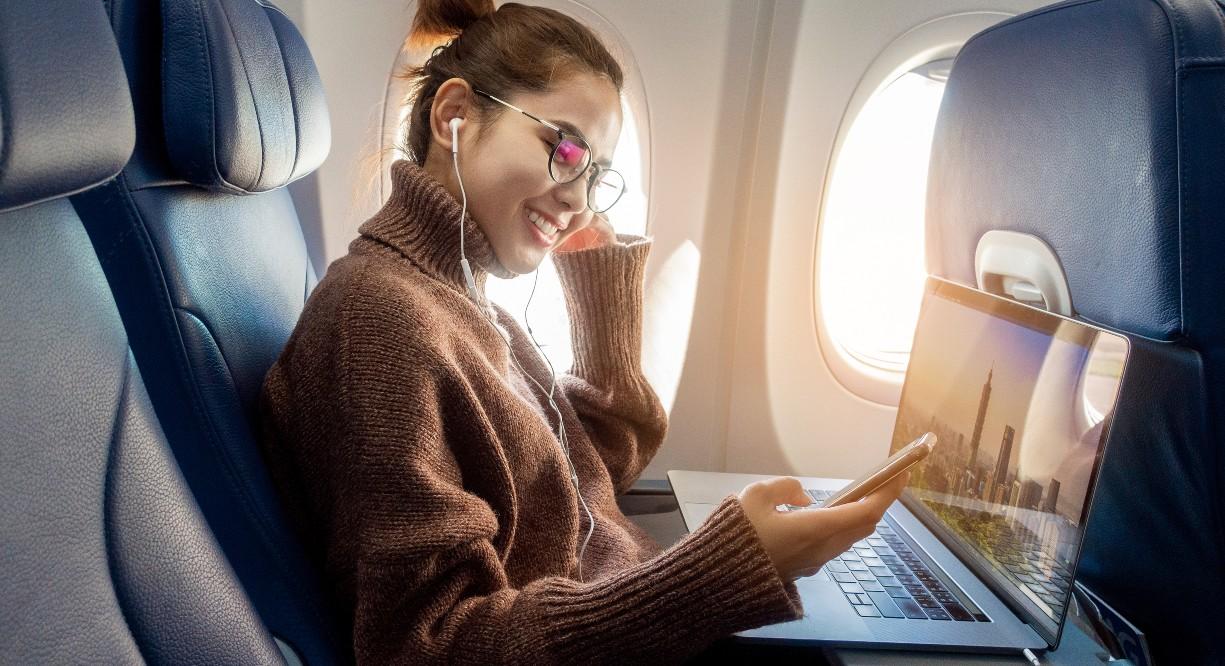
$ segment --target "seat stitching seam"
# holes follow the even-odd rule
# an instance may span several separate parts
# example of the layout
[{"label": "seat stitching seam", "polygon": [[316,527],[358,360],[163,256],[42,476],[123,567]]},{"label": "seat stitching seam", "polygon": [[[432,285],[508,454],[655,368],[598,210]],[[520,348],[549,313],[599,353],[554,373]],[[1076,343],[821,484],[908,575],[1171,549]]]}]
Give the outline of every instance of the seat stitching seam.
[{"label": "seat stitching seam", "polygon": [[[285,184],[292,182],[300,160],[303,145],[301,129],[298,120],[298,109],[297,96],[289,70],[290,65],[275,26],[273,26],[273,32],[281,58],[281,62],[286,82],[291,110],[291,118],[295,134],[294,155],[291,168],[286,178]],[[268,7],[260,3],[267,11]]]},{"label": "seat stitching seam", "polygon": [[[210,444],[214,453],[228,473],[229,479],[227,485],[234,489],[233,495],[239,499],[247,514],[259,529],[256,530],[264,548],[269,552],[276,553],[278,549],[271,535],[277,531],[275,523],[269,520],[260,503],[252,496],[249,485],[244,479],[249,477],[233,459],[210,410],[205,407],[205,401],[199,390],[199,385],[194,370],[188,360],[191,377],[192,394],[200,409],[198,413],[207,426]],[[237,389],[233,371],[216,335],[204,318],[189,308],[173,305],[174,312],[184,314],[196,320],[209,336],[217,350],[225,370],[226,378],[237,396]],[[279,565],[277,569],[288,579],[293,572]],[[186,344],[181,349],[185,356]]]},{"label": "seat stitching seam", "polygon": [[[100,262],[104,264],[108,264],[110,260],[128,238],[137,231],[137,222],[131,214],[126,205],[121,202],[120,209],[129,223],[124,231],[114,238],[109,244],[106,250],[100,257]],[[123,199],[122,188],[119,181],[123,181],[123,175],[120,174],[113,186],[120,198]],[[103,186],[103,189],[111,189],[111,186]]]},{"label": "seat stitching seam", "polygon": [[120,386],[119,399],[113,414],[104,473],[103,501],[101,526],[102,532],[103,553],[106,563],[106,568],[121,619],[133,644],[142,657],[148,658],[139,642],[135,640],[135,635],[129,619],[123,591],[118,584],[118,577],[116,571],[117,559],[112,551],[111,532],[109,528],[112,504],[111,489],[112,474],[115,470],[117,441],[121,428],[120,422],[130,395],[131,367],[135,360],[129,345],[123,365],[123,377]]},{"label": "seat stitching seam", "polygon": [[258,191],[262,186],[262,178],[268,160],[262,120],[259,106],[250,73],[247,67],[246,60],[231,19],[224,2],[219,2],[219,7],[234,40],[235,49],[238,53],[238,59],[244,75],[252,101],[252,108],[256,116],[257,129],[256,133],[260,141],[260,152],[261,156],[259,170],[255,181],[249,189],[251,191]]},{"label": "seat stitching seam", "polygon": [[1179,298],[1178,318],[1180,335],[1188,336],[1185,319],[1186,311],[1185,289],[1192,271],[1189,254],[1186,252],[1187,234],[1184,229],[1185,198],[1184,176],[1189,169],[1184,159],[1186,155],[1184,124],[1185,120],[1185,106],[1183,102],[1183,85],[1185,74],[1180,68],[1175,71],[1175,101],[1177,109],[1176,131],[1177,135],[1177,164],[1176,175],[1178,186],[1178,198],[1176,227],[1178,235],[1179,267],[1180,282],[1178,286]]},{"label": "seat stitching seam", "polygon": [[209,37],[203,14],[203,5],[198,1],[195,6],[198,22],[194,30],[206,69],[205,82],[208,86],[209,114],[208,130],[209,134],[209,147],[212,152],[212,169],[216,182],[220,183],[221,189],[242,192],[242,189],[230,184],[221,171],[217,151],[216,126],[217,121],[216,102],[216,94],[213,79],[213,72],[211,54],[208,48]]}]

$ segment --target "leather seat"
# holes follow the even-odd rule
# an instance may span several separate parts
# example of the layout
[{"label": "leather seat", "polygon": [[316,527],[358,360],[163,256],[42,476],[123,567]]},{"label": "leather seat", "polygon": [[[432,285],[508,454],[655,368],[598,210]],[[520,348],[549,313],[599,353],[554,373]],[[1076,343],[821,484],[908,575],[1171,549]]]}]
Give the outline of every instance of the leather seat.
[{"label": "leather seat", "polygon": [[1064,272],[1076,317],[1129,335],[1134,345],[1087,529],[1079,578],[1150,637],[1158,663],[1225,663],[1225,646],[1212,631],[1225,625],[1225,465],[1221,414],[1225,414],[1225,269],[1225,186],[1225,10],[1215,0],[1076,0],[1037,10],[990,28],[969,41],[956,59],[939,115],[930,170],[927,215],[928,268],[932,273],[975,286],[975,251],[980,239],[991,229],[1036,235],[1055,251]]},{"label": "leather seat", "polygon": [[330,148],[329,119],[318,74],[301,34],[277,8],[257,0],[110,0],[110,16],[130,85],[136,120],[136,151],[117,179],[73,199],[98,253],[166,436],[205,517],[269,630],[307,664],[324,664],[352,660],[320,580],[287,519],[262,460],[252,425],[263,377],[282,349],[316,280],[287,184],[317,169]]},{"label": "leather seat", "polygon": [[93,0],[64,0],[49,11],[44,0],[6,0],[0,4],[0,281],[0,378],[0,551],[0,652],[5,663],[161,663],[178,664],[281,663],[281,658],[204,522],[166,444],[93,247],[67,196],[115,176],[133,148],[133,115],[119,54],[102,4]]}]

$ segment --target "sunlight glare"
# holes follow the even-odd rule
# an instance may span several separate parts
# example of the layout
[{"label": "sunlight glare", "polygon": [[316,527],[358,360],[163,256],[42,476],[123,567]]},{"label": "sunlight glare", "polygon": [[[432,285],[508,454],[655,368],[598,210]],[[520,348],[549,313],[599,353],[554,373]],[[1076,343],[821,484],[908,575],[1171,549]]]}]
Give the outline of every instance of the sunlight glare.
[{"label": "sunlight glare", "polygon": [[928,165],[936,117],[945,84],[909,71],[870,98],[854,122],[837,157],[823,220],[818,285],[823,317],[833,340],[853,359],[880,369],[904,373],[916,325],[926,272],[924,262],[924,214]]}]

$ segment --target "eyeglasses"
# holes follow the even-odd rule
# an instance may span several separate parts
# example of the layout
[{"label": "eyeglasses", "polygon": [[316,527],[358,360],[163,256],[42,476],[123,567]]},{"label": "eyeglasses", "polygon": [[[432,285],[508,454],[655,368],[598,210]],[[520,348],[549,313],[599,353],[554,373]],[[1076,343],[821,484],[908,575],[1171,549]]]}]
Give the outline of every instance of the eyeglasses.
[{"label": "eyeglasses", "polygon": [[548,167],[551,178],[559,184],[571,183],[590,171],[587,183],[587,207],[597,213],[606,212],[619,200],[626,190],[625,180],[619,172],[592,162],[592,152],[588,143],[580,136],[566,132],[553,123],[542,119],[490,94],[475,88],[476,93],[518,112],[553,130],[557,135],[557,141],[550,153]]}]

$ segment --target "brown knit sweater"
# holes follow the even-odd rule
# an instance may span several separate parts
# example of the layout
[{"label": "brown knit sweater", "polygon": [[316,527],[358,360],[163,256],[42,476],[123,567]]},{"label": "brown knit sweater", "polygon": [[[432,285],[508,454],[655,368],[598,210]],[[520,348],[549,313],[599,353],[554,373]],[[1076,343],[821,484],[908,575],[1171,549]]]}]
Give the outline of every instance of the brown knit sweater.
[{"label": "brown knit sweater", "polygon": [[[266,378],[262,402],[264,453],[298,527],[353,627],[353,644],[359,663],[666,663],[679,661],[734,631],[799,617],[801,608],[794,585],[781,580],[738,501],[730,495],[701,527],[665,552],[620,512],[614,496],[628,488],[660,447],[667,419],[640,369],[643,270],[650,243],[628,236],[628,244],[554,255],[573,322],[574,367],[558,379],[558,397],[579,484],[597,523],[577,581],[579,548],[588,529],[556,431],[556,416],[539,390],[515,370],[501,337],[466,295],[459,266],[459,205],[442,186],[414,164],[401,161],[392,166],[394,192],[385,207],[362,226],[347,255],[333,264],[312,295],[283,353]],[[505,274],[486,239],[470,217],[464,221],[466,250],[483,292],[486,273]],[[512,316],[496,310],[523,367],[548,389],[548,369]]]}]

